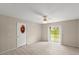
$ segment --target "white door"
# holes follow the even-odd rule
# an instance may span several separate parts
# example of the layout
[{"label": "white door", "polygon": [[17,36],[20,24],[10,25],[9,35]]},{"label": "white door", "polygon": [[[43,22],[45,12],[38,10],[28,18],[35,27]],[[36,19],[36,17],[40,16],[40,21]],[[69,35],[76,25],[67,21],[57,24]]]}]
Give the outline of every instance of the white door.
[{"label": "white door", "polygon": [[26,24],[24,23],[17,23],[17,47],[18,47],[22,46],[26,44]]}]

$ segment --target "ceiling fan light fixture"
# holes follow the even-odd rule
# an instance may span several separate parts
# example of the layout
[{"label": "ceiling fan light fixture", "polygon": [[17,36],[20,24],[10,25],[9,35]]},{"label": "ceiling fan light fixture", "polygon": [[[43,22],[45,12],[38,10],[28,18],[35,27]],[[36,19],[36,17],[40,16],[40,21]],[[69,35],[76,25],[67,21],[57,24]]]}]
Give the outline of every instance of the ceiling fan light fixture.
[{"label": "ceiling fan light fixture", "polygon": [[44,21],[47,21],[47,16],[44,16]]},{"label": "ceiling fan light fixture", "polygon": [[43,18],[43,23],[47,23],[47,16],[43,16],[44,20]]}]

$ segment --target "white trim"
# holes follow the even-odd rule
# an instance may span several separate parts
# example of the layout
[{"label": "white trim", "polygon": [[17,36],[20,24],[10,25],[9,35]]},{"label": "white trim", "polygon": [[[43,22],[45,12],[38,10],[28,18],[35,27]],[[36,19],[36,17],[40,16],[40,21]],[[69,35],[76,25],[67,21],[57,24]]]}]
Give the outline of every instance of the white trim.
[{"label": "white trim", "polygon": [[50,32],[49,29],[50,31],[49,27],[50,27],[52,26],[48,26],[48,40],[49,44],[51,41],[49,40],[51,40],[50,36]]}]

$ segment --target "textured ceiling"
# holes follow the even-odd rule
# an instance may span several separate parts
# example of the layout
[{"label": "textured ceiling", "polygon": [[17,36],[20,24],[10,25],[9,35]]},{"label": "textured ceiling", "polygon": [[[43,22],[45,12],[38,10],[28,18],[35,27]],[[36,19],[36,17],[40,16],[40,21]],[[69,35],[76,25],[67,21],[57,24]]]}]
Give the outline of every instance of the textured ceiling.
[{"label": "textured ceiling", "polygon": [[5,15],[19,18],[23,20],[26,20],[38,23],[42,24],[43,22],[43,16],[47,16],[48,18],[48,23],[61,21],[75,19],[79,19],[79,4],[75,3],[76,4],[72,4],[64,3],[66,4],[62,3],[64,4],[58,3],[34,3],[36,4],[32,3],[28,4],[30,3],[18,3],[14,4],[10,3],[11,4],[6,3],[8,4],[0,4],[0,13],[1,15]]}]

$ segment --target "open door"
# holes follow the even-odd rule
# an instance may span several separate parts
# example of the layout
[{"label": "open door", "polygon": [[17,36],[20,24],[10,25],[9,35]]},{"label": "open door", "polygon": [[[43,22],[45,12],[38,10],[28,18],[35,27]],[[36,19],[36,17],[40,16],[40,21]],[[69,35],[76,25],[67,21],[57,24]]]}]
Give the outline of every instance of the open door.
[{"label": "open door", "polygon": [[17,26],[17,47],[18,47],[22,46],[26,44],[26,24],[24,23],[19,23],[18,21]]}]

